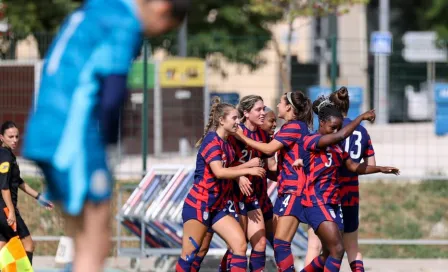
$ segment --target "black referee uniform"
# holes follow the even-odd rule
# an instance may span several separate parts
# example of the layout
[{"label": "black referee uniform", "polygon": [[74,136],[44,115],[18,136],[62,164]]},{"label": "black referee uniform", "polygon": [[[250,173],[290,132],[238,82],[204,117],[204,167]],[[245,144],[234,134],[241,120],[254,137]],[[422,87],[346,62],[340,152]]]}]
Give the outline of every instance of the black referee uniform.
[{"label": "black referee uniform", "polygon": [[4,211],[6,204],[1,194],[0,195],[0,241],[7,242],[13,237],[18,234],[21,239],[31,235],[17,207],[18,193],[19,186],[24,183],[24,182],[20,176],[20,170],[15,156],[9,148],[4,147],[0,147],[0,188],[3,190],[10,190],[11,197],[15,212],[16,217],[17,233],[14,232],[7,222],[7,216]]}]

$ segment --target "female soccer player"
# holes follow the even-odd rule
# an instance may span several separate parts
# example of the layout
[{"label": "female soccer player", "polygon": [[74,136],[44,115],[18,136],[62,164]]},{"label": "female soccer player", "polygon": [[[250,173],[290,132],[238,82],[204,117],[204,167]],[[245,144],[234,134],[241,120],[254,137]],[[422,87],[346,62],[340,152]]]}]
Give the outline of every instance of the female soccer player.
[{"label": "female soccer player", "polygon": [[274,135],[277,125],[275,112],[270,108],[266,106],[264,110],[265,110],[265,118],[264,122],[261,126],[262,129],[268,133],[271,137]]},{"label": "female soccer player", "polygon": [[[341,199],[342,213],[344,221],[344,231],[343,238],[344,246],[350,266],[352,271],[363,272],[364,268],[361,253],[359,252],[358,241],[359,211],[359,185],[358,174],[350,171],[343,165],[339,170],[339,180],[341,188]],[[364,126],[358,125],[352,135],[341,143],[341,147],[349,154],[351,160],[359,164],[363,160],[367,165],[376,166],[375,155],[370,136]],[[347,116],[350,104],[349,95],[347,88],[343,87],[329,96],[329,100],[333,103],[335,107],[339,109],[344,117],[343,126],[345,126],[352,121]]]},{"label": "female soccer player", "polygon": [[[27,194],[37,200],[39,204],[49,210],[53,210],[53,204],[45,199],[42,195],[30,187],[20,176],[20,169],[13,151],[17,147],[19,139],[19,132],[15,124],[11,121],[7,121],[1,125],[0,136],[1,143],[0,152],[0,184],[1,188],[0,207],[0,248],[2,248],[10,239],[18,234],[22,242],[30,262],[32,263],[34,248],[34,244],[29,231],[17,207],[18,193],[19,188]],[[16,233],[11,227],[16,222]],[[8,215],[5,214],[4,209],[8,208]]]},{"label": "female soccer player", "polygon": [[107,147],[116,145],[118,138],[120,108],[127,99],[127,75],[133,60],[140,51],[143,35],[154,37],[170,31],[183,21],[189,6],[189,0],[116,0],[112,1],[96,0],[84,1],[83,6],[72,13],[61,27],[45,59],[36,107],[27,125],[23,154],[29,159],[36,161],[44,173],[48,186],[49,198],[60,203],[67,217],[66,224],[69,228],[69,235],[74,236],[75,245],[74,272],[100,271],[110,250],[110,199],[112,195],[113,183],[112,174],[107,163],[106,154]]},{"label": "female soccer player", "polygon": [[226,241],[233,253],[229,271],[246,271],[247,262],[246,253],[247,245],[245,235],[238,222],[230,215],[229,208],[226,208],[226,203],[230,196],[233,180],[241,176],[250,175],[264,177],[266,171],[260,167],[246,168],[238,167],[230,167],[235,158],[235,152],[227,141],[229,136],[238,130],[238,113],[234,106],[226,103],[219,103],[219,99],[216,99],[211,109],[208,123],[205,128],[204,136],[197,142],[200,146],[197,157],[194,184],[185,200],[182,216],[184,221],[182,252],[176,267],[176,271],[190,271],[196,255],[209,228],[211,228]]},{"label": "female soccer player", "polygon": [[242,130],[237,131],[237,137],[247,145],[262,152],[267,155],[271,155],[278,151],[278,197],[274,206],[274,215],[278,217],[275,229],[274,248],[277,265],[280,271],[290,271],[294,270],[293,259],[291,252],[291,242],[294,235],[300,222],[304,222],[303,215],[303,211],[300,199],[306,176],[304,175],[303,170],[296,171],[293,167],[294,161],[300,158],[299,151],[300,147],[298,143],[300,139],[309,133],[309,129],[312,125],[312,105],[310,100],[301,92],[288,92],[283,95],[278,105],[278,117],[283,119],[287,122],[282,126],[280,130],[269,143],[261,143],[253,140],[245,136]]},{"label": "female soccer player", "polygon": [[349,171],[361,174],[368,174],[380,172],[388,174],[398,174],[399,170],[393,167],[370,166],[352,161],[347,153],[337,143],[350,136],[363,119],[373,121],[375,117],[374,111],[369,111],[359,116],[353,121],[341,129],[343,120],[342,113],[323,96],[313,103],[313,111],[319,116],[319,126],[318,133],[306,136],[304,140],[304,148],[311,154],[303,160],[307,180],[302,201],[305,208],[305,218],[322,242],[324,250],[323,254],[317,257],[302,271],[339,271],[344,250],[341,233],[343,229],[343,224],[341,215],[338,174],[339,167],[345,165]]},{"label": "female soccer player", "polygon": [[[267,198],[268,202],[262,205],[262,210],[264,215],[266,231],[266,236],[272,247],[274,246],[273,242],[274,236],[274,230],[275,230],[274,226],[277,222],[274,222],[273,208],[269,195]],[[269,134],[270,140],[272,140],[277,124],[276,120],[277,118],[273,110],[269,107],[265,107],[265,114],[266,114],[264,122],[261,128]],[[271,157],[267,159],[268,168],[267,166],[268,172],[267,177],[272,181],[277,181],[277,162],[275,156],[271,156]]]},{"label": "female soccer player", "polygon": [[[238,203],[239,209],[239,220],[248,240],[251,244],[252,248],[249,265],[250,271],[263,271],[265,266],[266,233],[265,220],[272,220],[272,204],[267,194],[267,179],[254,176],[240,177],[238,184],[234,182],[234,193],[236,196],[235,203]],[[260,128],[265,119],[264,104],[262,97],[255,95],[249,95],[242,98],[238,106],[238,110],[240,119],[240,127],[243,131],[244,135],[256,141],[266,143],[270,141],[268,133]],[[235,165],[243,164],[249,161],[253,158],[259,158],[262,162],[267,160],[264,154],[246,145],[234,137],[230,137],[230,142],[235,150],[237,159]],[[262,164],[267,167],[267,162]]]},{"label": "female soccer player", "polygon": [[[359,211],[359,185],[358,174],[351,172],[343,165],[339,170],[339,176],[341,203],[344,222],[344,230],[343,239],[345,251],[346,251],[351,270],[360,272],[364,270],[361,253],[359,252],[358,241]],[[359,163],[363,160],[369,165],[375,166],[376,164],[374,151],[369,134],[363,126],[358,125],[352,135],[341,142],[341,147],[348,153],[353,161]],[[347,116],[349,108],[349,94],[347,88],[342,87],[337,91],[333,92],[329,97],[329,101],[333,103],[335,107],[339,109],[344,116],[343,127],[352,121]],[[321,242],[311,227],[308,231],[308,245],[305,263],[307,265],[316,257],[320,255],[322,247]]]}]

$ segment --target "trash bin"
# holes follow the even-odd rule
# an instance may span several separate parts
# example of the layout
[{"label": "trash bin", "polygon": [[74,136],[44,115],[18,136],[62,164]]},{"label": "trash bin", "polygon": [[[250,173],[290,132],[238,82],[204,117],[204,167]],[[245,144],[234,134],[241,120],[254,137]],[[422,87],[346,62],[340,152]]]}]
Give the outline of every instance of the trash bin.
[{"label": "trash bin", "polygon": [[435,131],[436,135],[443,135],[448,133],[448,83],[434,83],[435,97],[436,110],[435,119]]}]

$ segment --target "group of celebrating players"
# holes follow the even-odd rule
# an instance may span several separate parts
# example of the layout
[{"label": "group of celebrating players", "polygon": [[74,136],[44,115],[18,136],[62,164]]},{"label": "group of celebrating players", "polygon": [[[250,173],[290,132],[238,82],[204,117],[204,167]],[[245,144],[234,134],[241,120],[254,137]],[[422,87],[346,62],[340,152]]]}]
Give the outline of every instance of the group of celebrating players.
[{"label": "group of celebrating players", "polygon": [[[275,135],[276,114],[264,104],[262,97],[255,95],[243,97],[238,106],[220,102],[218,98],[214,99],[204,134],[197,144],[198,148],[194,184],[185,200],[183,210],[183,236],[182,253],[176,266],[176,271],[198,271],[215,232],[229,245],[220,265],[219,271],[246,271],[248,261],[250,271],[265,271],[266,243],[270,243],[274,250],[278,271],[295,271],[291,243],[300,223],[309,224],[308,250],[303,271],[339,271],[344,254],[346,251],[352,271],[364,271],[362,257],[358,250],[357,233],[359,222],[359,188],[358,175],[376,173],[399,174],[398,168],[376,166],[371,140],[365,128],[359,124],[365,120],[373,122],[375,118],[374,110],[365,112],[352,121],[347,117],[349,102],[348,91],[344,86],[327,97],[322,96],[313,102],[300,91],[284,93],[277,106],[279,118],[286,121]],[[268,179],[277,182],[278,196],[273,206],[268,195]],[[313,112],[318,116],[319,124],[317,131],[312,133]],[[249,260],[246,255],[248,241],[252,249]]]},{"label": "group of celebrating players", "polygon": [[[266,108],[261,97],[253,95],[242,98],[238,107],[215,100],[203,136],[199,141],[194,184],[185,200],[183,211],[183,238],[182,253],[176,266],[176,271],[198,271],[215,232],[229,244],[220,266],[221,271],[247,271],[246,251],[248,240],[252,248],[249,265],[251,271],[263,271],[265,266],[265,252],[267,241],[273,246],[279,271],[294,271],[294,259],[291,252],[291,242],[301,222],[310,225],[307,264],[303,271],[338,271],[345,251],[353,271],[364,271],[357,245],[358,211],[358,175],[378,172],[396,174],[400,173],[396,168],[375,166],[374,153],[369,136],[360,123],[364,120],[374,121],[375,111],[368,111],[352,121],[346,118],[349,106],[348,90],[342,88],[327,97],[322,97],[313,102],[301,92],[287,92],[281,98],[278,105],[278,116]],[[142,34],[151,37],[159,36],[180,25],[188,11],[190,0],[121,0],[115,1],[89,0],[72,13],[61,27],[45,59],[37,100],[27,123],[23,153],[25,158],[35,161],[44,174],[50,199],[63,208],[70,234],[75,240],[74,272],[101,271],[110,248],[110,215],[113,181],[107,162],[107,148],[117,143],[121,107],[127,96],[127,75],[132,61],[138,53],[142,43]],[[278,198],[273,206],[267,192],[267,178],[278,183]],[[310,133],[314,113],[318,115],[319,127],[317,133]],[[276,117],[286,122],[274,136]],[[9,223],[2,228],[7,230],[14,220],[12,211],[3,221]],[[8,137],[15,138],[16,130],[8,126]],[[29,191],[38,201],[43,199],[37,192]],[[9,171],[10,159],[0,170]]]}]

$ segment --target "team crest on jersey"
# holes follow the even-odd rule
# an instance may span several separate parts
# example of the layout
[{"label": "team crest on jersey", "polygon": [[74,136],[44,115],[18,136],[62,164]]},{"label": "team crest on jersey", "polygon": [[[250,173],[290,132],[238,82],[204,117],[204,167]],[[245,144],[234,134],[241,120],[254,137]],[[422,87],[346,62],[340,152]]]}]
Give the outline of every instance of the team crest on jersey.
[{"label": "team crest on jersey", "polygon": [[203,214],[203,219],[206,220],[208,219],[209,215],[210,214],[206,211],[204,211]]},{"label": "team crest on jersey", "polygon": [[334,219],[336,219],[336,215],[333,209],[330,209],[329,211],[331,215]]},{"label": "team crest on jersey", "polygon": [[4,162],[0,164],[0,173],[6,173],[8,172],[10,167],[10,163],[8,162]]}]

